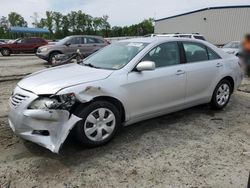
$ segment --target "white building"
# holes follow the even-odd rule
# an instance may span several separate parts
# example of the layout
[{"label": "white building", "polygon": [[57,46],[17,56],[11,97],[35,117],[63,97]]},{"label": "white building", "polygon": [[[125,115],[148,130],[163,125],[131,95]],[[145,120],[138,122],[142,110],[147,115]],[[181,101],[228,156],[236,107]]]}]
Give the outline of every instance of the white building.
[{"label": "white building", "polygon": [[210,42],[214,44],[219,45],[224,44],[231,41],[238,41],[242,40],[246,33],[250,33],[250,5],[248,6],[238,6],[216,7],[212,7],[189,12],[182,14],[160,19],[155,21],[155,33],[199,33],[203,35]]}]

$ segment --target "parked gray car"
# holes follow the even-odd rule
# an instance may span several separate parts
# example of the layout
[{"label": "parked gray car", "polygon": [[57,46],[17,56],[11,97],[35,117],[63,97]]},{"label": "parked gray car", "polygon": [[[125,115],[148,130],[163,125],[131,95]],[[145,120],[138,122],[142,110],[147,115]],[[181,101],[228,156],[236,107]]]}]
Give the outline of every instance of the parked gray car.
[{"label": "parked gray car", "polygon": [[140,38],[122,41],[114,43],[87,58],[79,64],[70,64],[44,70],[28,76],[19,82],[14,90],[10,100],[9,124],[13,131],[21,137],[43,146],[57,153],[71,130],[82,144],[89,146],[98,146],[106,143],[112,139],[122,125],[126,126],[137,122],[205,103],[210,103],[213,108],[222,109],[228,104],[231,95],[239,86],[242,80],[242,72],[237,58],[206,42],[201,40],[178,38],[161,38],[154,37],[150,38]]},{"label": "parked gray car", "polygon": [[230,42],[223,46],[222,49],[223,51],[229,54],[236,55],[240,52],[241,48],[241,42],[239,41],[233,41],[231,42]]},{"label": "parked gray car", "polygon": [[49,62],[52,62],[56,55],[61,54],[71,55],[71,54],[75,53],[79,49],[82,54],[86,57],[104,47],[109,43],[101,37],[97,36],[92,36],[76,35],[74,36],[69,36],[59,41],[54,44],[43,46],[39,48],[38,49],[36,55],[40,58],[45,60]]}]

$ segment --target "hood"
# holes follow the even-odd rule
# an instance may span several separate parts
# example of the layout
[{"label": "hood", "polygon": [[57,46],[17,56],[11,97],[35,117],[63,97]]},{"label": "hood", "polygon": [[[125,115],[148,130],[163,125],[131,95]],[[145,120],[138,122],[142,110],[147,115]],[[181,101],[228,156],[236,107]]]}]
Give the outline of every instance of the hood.
[{"label": "hood", "polygon": [[41,46],[40,48],[51,48],[56,45],[50,43],[49,44]]},{"label": "hood", "polygon": [[45,94],[54,94],[58,92],[60,90],[64,88],[76,85],[95,81],[104,79],[108,77],[113,71],[114,70],[97,69],[89,67],[76,64],[67,64],[69,65],[65,65],[53,68],[46,69],[32,74],[26,77],[19,82],[17,85],[23,89],[30,91],[38,95]]}]

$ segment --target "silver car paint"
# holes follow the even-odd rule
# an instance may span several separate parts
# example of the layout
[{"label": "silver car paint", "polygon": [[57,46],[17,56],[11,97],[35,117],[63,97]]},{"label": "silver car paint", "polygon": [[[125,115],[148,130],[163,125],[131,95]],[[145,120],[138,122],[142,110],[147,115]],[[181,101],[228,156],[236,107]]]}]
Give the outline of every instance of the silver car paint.
[{"label": "silver car paint", "polygon": [[[70,93],[75,93],[78,100],[83,103],[93,100],[94,98],[102,96],[115,98],[121,102],[125,111],[125,120],[124,125],[129,125],[136,122],[200,104],[210,102],[215,87],[222,78],[229,76],[233,78],[235,85],[234,90],[240,85],[242,78],[241,71],[237,63],[238,59],[227,54],[216,47],[204,41],[188,39],[166,38],[143,38],[127,40],[133,42],[146,42],[150,43],[147,47],[138,54],[123,68],[115,71],[96,69],[75,64],[44,70],[27,77],[19,82],[10,100],[10,110],[9,117],[10,125],[17,135],[39,144],[49,149],[53,152],[57,153],[67,136],[69,132],[80,119],[80,118],[63,110],[31,110],[27,109],[28,105],[40,95],[47,94],[53,94],[60,95]],[[134,68],[148,51],[161,43],[171,41],[190,41],[202,43],[206,45],[218,53],[223,59],[201,62],[183,64],[160,68],[150,71],[137,72],[133,71]],[[19,93],[29,97],[18,106],[14,108],[11,103],[12,97]],[[31,134],[32,130],[48,130],[53,132],[50,136],[40,136]]]}]

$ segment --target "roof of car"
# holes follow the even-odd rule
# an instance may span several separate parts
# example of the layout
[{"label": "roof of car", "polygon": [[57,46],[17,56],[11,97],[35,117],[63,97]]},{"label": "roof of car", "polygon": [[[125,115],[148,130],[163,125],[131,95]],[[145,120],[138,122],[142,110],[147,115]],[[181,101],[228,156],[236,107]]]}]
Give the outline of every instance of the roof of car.
[{"label": "roof of car", "polygon": [[136,42],[147,43],[151,43],[159,41],[181,41],[185,40],[190,41],[198,41],[195,39],[184,38],[168,37],[160,37],[157,36],[153,37],[149,37],[135,38],[124,40],[118,41],[121,42]]},{"label": "roof of car", "polygon": [[67,37],[91,37],[100,38],[104,38],[102,36],[88,35],[71,35]]}]

